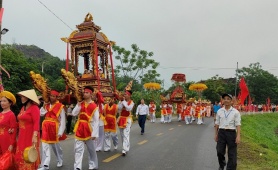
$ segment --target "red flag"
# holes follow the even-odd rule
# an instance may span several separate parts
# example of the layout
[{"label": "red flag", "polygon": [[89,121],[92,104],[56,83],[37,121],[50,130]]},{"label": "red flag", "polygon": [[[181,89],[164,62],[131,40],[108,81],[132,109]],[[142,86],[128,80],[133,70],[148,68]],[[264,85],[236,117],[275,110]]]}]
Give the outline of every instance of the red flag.
[{"label": "red flag", "polygon": [[245,78],[241,78],[239,85],[241,91],[240,92],[241,96],[240,94],[241,99],[240,97],[241,104],[244,104],[244,101],[249,94],[249,91],[244,79]]},{"label": "red flag", "polygon": [[2,19],[4,10],[4,8],[1,8],[0,11],[0,23],[2,23]]},{"label": "red flag", "polygon": [[267,100],[267,104],[266,102],[267,106],[270,106],[270,98],[268,96]]}]

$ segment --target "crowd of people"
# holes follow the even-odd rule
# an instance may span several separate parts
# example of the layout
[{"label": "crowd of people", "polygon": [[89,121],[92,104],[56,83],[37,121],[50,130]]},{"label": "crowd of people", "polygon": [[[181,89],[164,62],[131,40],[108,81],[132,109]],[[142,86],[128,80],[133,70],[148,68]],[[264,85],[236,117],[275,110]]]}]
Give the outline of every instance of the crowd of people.
[{"label": "crowd of people", "polygon": [[[16,99],[14,95],[8,91],[4,91],[0,93],[1,106],[2,110],[0,114],[0,157],[6,152],[12,152],[15,156],[15,169],[20,170],[49,169],[51,157],[51,147],[56,157],[58,167],[63,167],[63,152],[60,141],[65,132],[70,135],[73,131],[75,139],[74,142],[74,161],[73,166],[75,170],[81,170],[84,151],[87,150],[89,154],[88,163],[89,169],[98,169],[98,164],[97,151],[107,151],[118,149],[119,141],[117,129],[119,129],[122,144],[121,155],[126,156],[130,149],[130,130],[132,122],[132,111],[135,104],[131,99],[132,91],[127,89],[122,96],[116,96],[108,103],[104,105],[99,103],[92,87],[86,86],[83,92],[83,102],[78,102],[75,106],[72,104],[65,106],[59,102],[59,92],[55,90],[51,90],[49,96],[49,101],[45,102],[41,98],[37,96],[34,89],[24,91],[17,93],[21,99],[22,107],[17,117],[11,110],[11,106],[16,104]],[[233,132],[237,130],[235,126],[223,125],[221,114],[228,118],[230,112],[238,116],[240,110],[235,104],[232,108],[230,100],[231,96],[225,95],[222,103],[218,102],[212,103],[205,101],[189,101],[186,103],[180,103],[174,104],[169,101],[163,101],[159,109],[152,100],[148,105],[142,98],[135,112],[141,131],[142,136],[145,132],[145,123],[148,118],[152,124],[157,122],[156,111],[160,110],[160,123],[170,123],[173,118],[173,114],[177,114],[177,120],[186,124],[190,124],[194,122],[199,125],[204,124],[204,117],[214,117],[215,120],[217,141],[226,139],[219,138],[221,129],[225,129],[225,126]],[[24,150],[31,146],[35,147],[37,151],[41,151],[37,160],[30,163],[24,157]],[[219,159],[223,168],[223,145],[218,144],[217,150]],[[239,119],[236,125],[240,126],[240,117]],[[225,135],[224,130],[220,135]],[[75,125],[72,129],[72,121]],[[227,106],[226,110],[222,109]]]},{"label": "crowd of people", "polygon": [[[122,142],[122,156],[126,156],[130,148],[130,129],[132,122],[132,111],[134,104],[131,99],[132,91],[127,89],[122,96],[118,96],[114,98],[108,103],[103,106],[93,99],[98,100],[95,95],[93,87],[84,87],[83,96],[83,101],[76,104],[75,107],[73,105],[65,106],[59,102],[59,92],[55,90],[51,90],[47,101],[43,101],[42,98],[37,96],[34,89],[20,92],[17,94],[21,97],[21,101],[23,106],[17,118],[11,109],[12,105],[16,104],[16,98],[11,92],[5,91],[1,92],[0,96],[2,112],[0,114],[0,157],[7,152],[11,152],[15,158],[15,164],[13,169],[18,170],[31,170],[40,169],[42,170],[49,169],[51,157],[51,147],[55,155],[58,168],[63,166],[63,151],[59,140],[63,138],[64,132],[71,135],[71,123],[74,116],[76,120],[73,130],[75,139],[74,146],[74,156],[75,160],[73,166],[75,170],[82,170],[82,160],[86,145],[89,156],[88,161],[89,169],[98,169],[98,160],[96,152],[101,150],[108,151],[112,150],[111,142],[114,146],[114,149],[118,149],[119,140],[117,133],[117,126],[119,129]],[[25,150],[30,147],[35,147],[37,152],[41,151],[36,161],[32,162],[27,161],[25,157]]]}]

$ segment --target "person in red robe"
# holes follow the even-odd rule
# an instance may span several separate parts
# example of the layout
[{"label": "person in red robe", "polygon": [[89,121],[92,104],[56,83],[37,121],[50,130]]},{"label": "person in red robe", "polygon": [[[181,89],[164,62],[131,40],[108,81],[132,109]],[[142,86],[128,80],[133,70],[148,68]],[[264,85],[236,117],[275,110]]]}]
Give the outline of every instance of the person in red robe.
[{"label": "person in red robe", "polygon": [[192,123],[190,119],[192,115],[192,111],[193,113],[192,108],[192,103],[190,102],[188,102],[184,108],[184,112],[183,110],[184,115],[184,119],[186,124],[188,124]]},{"label": "person in red robe", "polygon": [[156,114],[155,116],[156,109],[156,105],[153,100],[151,100],[149,106],[150,121],[153,123],[155,123],[156,119]]},{"label": "person in red robe", "polygon": [[86,86],[85,88],[84,86],[83,97],[83,101],[78,103],[73,110],[72,113],[73,117],[78,115],[78,119],[76,123],[74,128],[75,136],[74,154],[75,159],[74,164],[74,170],[81,170],[82,168],[82,164],[83,156],[85,149],[85,144],[87,147],[87,149],[89,153],[88,156],[89,170],[98,169],[98,158],[96,153],[96,149],[94,144],[94,140],[99,137],[99,109],[97,105],[91,98],[95,97],[93,93],[94,89],[90,86]]},{"label": "person in red robe", "polygon": [[46,168],[44,169],[49,169],[49,167],[51,156],[50,151],[50,147],[51,145],[53,151],[57,158],[57,167],[62,167],[63,165],[63,154],[62,149],[59,143],[59,139],[63,134],[65,129],[66,121],[64,106],[64,105],[59,102],[58,100],[59,92],[55,90],[51,90],[50,92],[49,99],[50,103],[44,103],[44,105],[40,110],[40,116],[45,116],[45,118],[42,124],[42,134],[41,138],[42,144],[42,160],[41,167]]},{"label": "person in red robe", "polygon": [[118,111],[118,105],[114,103],[116,99],[111,99],[111,101],[107,104],[105,104],[104,109],[105,119],[107,123],[104,127],[105,134],[104,145],[104,151],[110,151],[111,147],[111,141],[110,136],[111,136],[114,147],[115,151],[116,150],[118,146],[118,142],[117,127],[116,118]]},{"label": "person in red robe", "polygon": [[0,93],[1,106],[2,110],[2,111],[0,114],[0,156],[6,152],[8,150],[13,152],[15,149],[17,129],[17,124],[15,115],[11,110],[11,106],[15,104],[16,103],[16,99],[14,95],[10,92],[6,91],[4,91]]},{"label": "person in red robe", "polygon": [[24,154],[24,149],[31,146],[36,146],[38,152],[39,150],[39,142],[38,144],[39,139],[40,113],[38,105],[40,104],[40,103],[34,89],[23,91],[22,91],[17,94],[21,97],[21,101],[23,105],[17,118],[18,118],[19,124],[19,130],[17,143],[17,147],[15,155],[16,164],[17,166],[17,170],[36,170],[38,167],[40,163],[40,159],[38,158],[36,162],[32,163],[28,163],[24,161],[23,152]]},{"label": "person in red robe", "polygon": [[131,99],[132,91],[127,89],[124,95],[124,100],[119,102],[118,105],[118,107],[120,111],[120,115],[117,121],[118,123],[118,128],[119,126],[122,142],[122,156],[126,156],[126,155],[130,148],[130,130],[132,123],[132,114],[131,112],[134,106],[134,102]]},{"label": "person in red robe", "polygon": [[180,122],[182,119],[183,105],[182,103],[178,103],[177,105],[177,109],[178,121]]}]

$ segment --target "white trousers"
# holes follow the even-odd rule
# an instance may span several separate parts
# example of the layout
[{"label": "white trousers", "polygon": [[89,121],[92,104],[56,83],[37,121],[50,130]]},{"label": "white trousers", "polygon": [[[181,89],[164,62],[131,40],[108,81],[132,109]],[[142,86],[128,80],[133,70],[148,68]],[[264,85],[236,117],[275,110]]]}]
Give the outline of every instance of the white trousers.
[{"label": "white trousers", "polygon": [[178,121],[181,121],[181,113],[179,113],[178,116]]},{"label": "white trousers", "polygon": [[156,120],[156,118],[155,113],[150,113],[150,116],[151,122],[155,122]]},{"label": "white trousers", "polygon": [[107,151],[111,149],[111,139],[112,137],[112,141],[115,148],[118,144],[118,137],[117,132],[113,133],[115,132],[105,132],[104,145],[104,151]]},{"label": "white trousers", "polygon": [[161,114],[161,120],[160,118],[161,123],[164,123],[165,119],[164,120],[164,116],[165,115]]},{"label": "white trousers", "polygon": [[185,123],[187,124],[191,123],[190,118],[191,120],[191,116],[185,116]]},{"label": "white trousers", "polygon": [[81,170],[82,170],[82,164],[83,156],[85,148],[85,143],[87,147],[87,149],[89,154],[88,155],[89,169],[97,169],[98,167],[98,160],[95,148],[94,141],[91,139],[85,140],[87,141],[82,141],[75,139],[74,154],[75,152],[74,170],[76,170],[78,167]]},{"label": "white trousers", "polygon": [[57,161],[58,162],[63,163],[63,154],[62,149],[59,143],[51,144],[47,144],[49,143],[42,142],[42,151],[41,155],[42,159],[41,164],[43,166],[45,165],[49,167],[50,161],[51,160],[50,145],[52,146],[52,149],[55,155],[56,155]]},{"label": "white trousers", "polygon": [[198,117],[197,124],[203,124],[203,121],[201,116],[199,119]]},{"label": "white trousers", "polygon": [[164,123],[167,122],[169,123],[170,122],[170,118],[168,114],[166,115],[164,115]]},{"label": "white trousers", "polygon": [[172,120],[172,114],[173,113],[169,114],[168,121],[169,122],[173,121]]},{"label": "white trousers", "polygon": [[103,147],[104,139],[104,126],[99,126],[99,137],[94,140],[95,146],[96,151],[101,151]]},{"label": "white trousers", "polygon": [[132,122],[131,118],[128,118],[127,120],[127,124],[125,128],[120,128],[120,132],[122,141],[123,142],[122,147],[122,153],[125,153],[129,151],[130,147],[130,130]]}]

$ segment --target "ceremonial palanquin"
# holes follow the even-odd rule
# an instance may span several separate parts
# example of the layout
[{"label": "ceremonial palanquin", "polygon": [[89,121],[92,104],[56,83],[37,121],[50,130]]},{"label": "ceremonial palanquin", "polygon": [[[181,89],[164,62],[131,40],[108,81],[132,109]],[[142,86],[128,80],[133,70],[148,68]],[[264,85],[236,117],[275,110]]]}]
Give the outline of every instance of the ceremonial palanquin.
[{"label": "ceremonial palanquin", "polygon": [[[116,91],[115,86],[115,81],[113,68],[112,53],[111,48],[114,42],[108,40],[108,39],[104,33],[100,32],[101,28],[94,23],[92,15],[88,13],[85,18],[83,23],[76,26],[78,30],[73,31],[68,38],[64,38],[63,40],[71,45],[70,51],[71,51],[70,61],[70,65],[69,70],[65,69],[61,70],[62,75],[66,81],[66,83],[73,92],[78,101],[82,101],[82,87],[87,86],[91,86],[97,91],[101,92],[106,104],[113,96]],[[113,89],[110,84],[111,79],[113,83]],[[83,73],[78,69],[84,69]]]},{"label": "ceremonial palanquin", "polygon": [[[174,103],[185,103],[186,97],[186,93],[185,95],[184,90],[180,84],[173,90],[172,94],[171,92],[170,100]],[[176,74],[173,74],[171,80],[177,83],[185,83],[186,81],[185,74],[178,73],[174,73]]]}]

